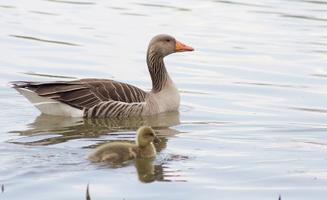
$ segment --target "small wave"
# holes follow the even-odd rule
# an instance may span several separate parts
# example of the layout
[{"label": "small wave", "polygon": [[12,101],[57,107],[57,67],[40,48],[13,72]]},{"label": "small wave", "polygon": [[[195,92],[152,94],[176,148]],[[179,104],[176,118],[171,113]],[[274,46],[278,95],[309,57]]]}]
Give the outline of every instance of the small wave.
[{"label": "small wave", "polygon": [[32,40],[42,42],[50,43],[59,44],[73,46],[81,46],[81,45],[69,42],[58,41],[54,40],[43,39],[35,37],[28,36],[18,35],[10,35],[8,36],[22,39]]},{"label": "small wave", "polygon": [[47,0],[47,1],[59,3],[73,4],[82,5],[91,5],[95,4],[95,2],[85,1],[72,1],[58,0]]}]

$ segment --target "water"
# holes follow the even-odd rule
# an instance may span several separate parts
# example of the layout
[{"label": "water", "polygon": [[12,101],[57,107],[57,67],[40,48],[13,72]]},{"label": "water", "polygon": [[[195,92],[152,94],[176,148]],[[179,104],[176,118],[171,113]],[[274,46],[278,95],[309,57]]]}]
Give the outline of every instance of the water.
[{"label": "water", "polygon": [[[43,0],[13,0],[0,2],[1,51],[0,58],[0,156],[1,160],[0,183],[3,187],[0,199],[85,199],[86,185],[90,184],[90,195],[92,199],[229,199],[255,200],[270,199],[277,200],[280,194],[282,199],[325,199],[327,194],[327,114],[327,66],[327,1],[294,0],[238,1],[206,0],[157,1]],[[165,59],[169,73],[179,88],[182,98],[180,112],[165,114],[153,117],[124,120],[88,120],[43,116],[25,99],[6,84],[11,80],[65,80],[90,77],[109,78],[130,83],[145,89],[150,89],[150,79],[145,63],[146,48],[151,37],[159,33],[169,33],[184,43],[194,47],[196,51],[171,55]],[[85,157],[96,145],[111,140],[133,141],[135,129],[142,124],[153,125],[163,141],[158,147],[159,153],[157,159],[132,162],[116,167],[88,162]]]}]

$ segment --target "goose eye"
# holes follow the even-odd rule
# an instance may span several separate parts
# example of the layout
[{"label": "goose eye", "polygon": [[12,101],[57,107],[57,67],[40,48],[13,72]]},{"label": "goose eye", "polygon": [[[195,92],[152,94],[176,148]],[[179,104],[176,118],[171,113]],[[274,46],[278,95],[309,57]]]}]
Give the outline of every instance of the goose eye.
[{"label": "goose eye", "polygon": [[170,39],[166,39],[166,42],[170,42]]}]

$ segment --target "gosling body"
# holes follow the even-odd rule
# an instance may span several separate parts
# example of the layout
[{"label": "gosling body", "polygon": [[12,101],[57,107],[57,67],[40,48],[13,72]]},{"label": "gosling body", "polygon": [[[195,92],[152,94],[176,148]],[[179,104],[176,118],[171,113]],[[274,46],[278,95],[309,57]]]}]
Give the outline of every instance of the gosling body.
[{"label": "gosling body", "polygon": [[114,163],[120,163],[137,158],[151,158],[156,156],[156,150],[153,143],[154,142],[158,143],[160,141],[156,135],[153,129],[149,127],[142,127],[138,129],[136,139],[136,143],[134,144],[126,142],[113,142],[104,144],[96,148],[88,157],[89,160],[93,162],[99,162],[108,161]]}]

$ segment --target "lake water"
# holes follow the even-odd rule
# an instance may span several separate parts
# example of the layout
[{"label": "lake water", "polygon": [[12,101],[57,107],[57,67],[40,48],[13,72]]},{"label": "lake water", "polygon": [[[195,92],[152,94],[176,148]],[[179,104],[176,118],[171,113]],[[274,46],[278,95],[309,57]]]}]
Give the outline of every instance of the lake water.
[{"label": "lake water", "polygon": [[[91,200],[110,199],[125,200],[140,199],[205,199],[276,200],[280,197],[284,200],[326,199],[327,189],[327,2],[323,0],[268,0],[264,1],[240,0],[183,0],[127,1],[73,0],[13,0],[0,2],[0,111],[0,199],[10,200],[31,199],[85,199],[86,187],[89,183]],[[8,86],[8,82],[18,80],[48,81],[92,77],[113,79],[130,83],[149,90],[151,83],[145,61],[146,48],[150,39],[158,33],[167,33],[195,48],[194,52],[174,54],[165,59],[168,71],[181,92],[181,107],[179,113],[169,113],[147,118],[120,120],[89,120],[43,116],[22,96]],[[113,140],[133,141],[136,128],[144,123],[153,126],[163,140],[158,147],[159,153],[155,160],[141,160],[114,167],[103,164],[93,164],[84,158],[97,144]]]}]

